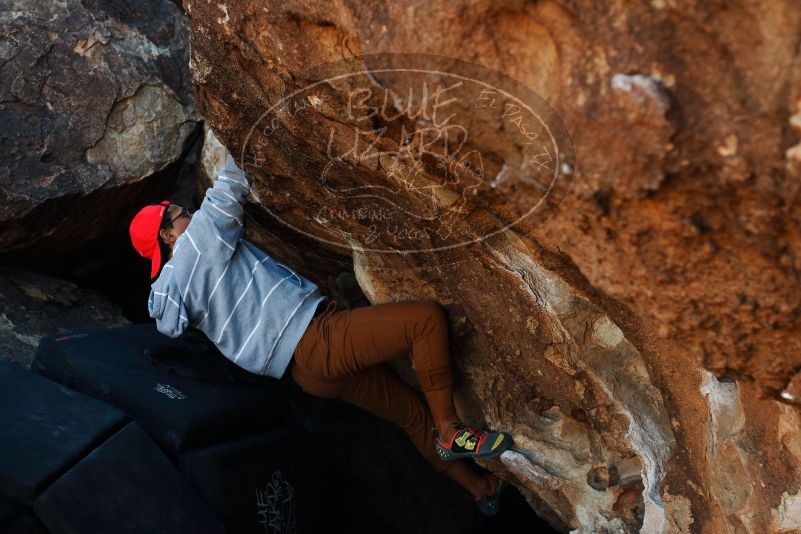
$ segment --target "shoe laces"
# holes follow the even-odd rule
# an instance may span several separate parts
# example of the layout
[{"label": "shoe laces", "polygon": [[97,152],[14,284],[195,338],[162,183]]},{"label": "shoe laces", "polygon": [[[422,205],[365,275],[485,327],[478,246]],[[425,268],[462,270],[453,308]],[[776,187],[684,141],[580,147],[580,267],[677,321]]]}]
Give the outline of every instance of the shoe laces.
[{"label": "shoe laces", "polygon": [[454,424],[453,426],[458,430],[454,435],[451,441],[451,445],[459,435],[460,432],[467,431],[478,438],[476,446],[476,451],[479,450],[484,441],[486,441],[488,434],[488,432],[477,428],[461,424]]}]

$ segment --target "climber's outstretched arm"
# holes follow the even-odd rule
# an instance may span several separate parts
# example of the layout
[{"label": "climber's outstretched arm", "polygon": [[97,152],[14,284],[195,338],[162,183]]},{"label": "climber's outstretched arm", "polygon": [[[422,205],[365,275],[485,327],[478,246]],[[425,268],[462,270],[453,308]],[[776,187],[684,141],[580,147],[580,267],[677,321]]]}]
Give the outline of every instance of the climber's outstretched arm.
[{"label": "climber's outstretched arm", "polygon": [[228,261],[236,249],[237,243],[244,233],[244,208],[243,203],[250,190],[251,181],[236,164],[230,153],[226,158],[224,166],[214,184],[206,191],[204,199],[198,211],[194,214],[193,219],[200,219],[194,222],[199,231],[207,235],[197,235],[196,243],[201,243],[201,247],[204,254],[208,253],[212,260]]}]

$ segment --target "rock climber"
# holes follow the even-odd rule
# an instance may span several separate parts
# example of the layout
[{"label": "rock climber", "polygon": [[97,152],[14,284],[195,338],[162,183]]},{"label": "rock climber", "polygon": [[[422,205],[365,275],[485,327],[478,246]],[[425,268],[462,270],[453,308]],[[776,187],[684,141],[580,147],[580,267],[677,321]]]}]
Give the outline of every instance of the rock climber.
[{"label": "rock climber", "polygon": [[[348,309],[321,293],[317,285],[244,239],[244,203],[252,183],[229,154],[215,183],[208,188],[200,208],[194,213],[168,200],[143,207],[132,220],[129,230],[134,249],[151,262],[148,310],[159,331],[170,337],[178,337],[188,325],[204,332],[225,356],[245,370],[296,384],[307,393],[318,397],[342,399],[401,426],[418,450],[437,472],[443,472],[467,490],[483,515],[497,515],[500,497],[506,481],[466,460],[498,456],[510,447],[511,435],[465,425],[457,415],[453,399],[453,376],[449,354],[447,320],[441,305],[432,300],[389,303]],[[385,362],[409,353],[426,402],[394,373]]]}]

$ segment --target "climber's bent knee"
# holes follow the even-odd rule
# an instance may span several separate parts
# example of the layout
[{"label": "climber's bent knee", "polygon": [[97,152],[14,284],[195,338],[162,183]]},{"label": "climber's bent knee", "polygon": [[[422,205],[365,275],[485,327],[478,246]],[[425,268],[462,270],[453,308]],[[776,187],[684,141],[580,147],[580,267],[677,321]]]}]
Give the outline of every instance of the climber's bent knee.
[{"label": "climber's bent knee", "polygon": [[415,303],[419,309],[420,325],[425,332],[433,328],[447,329],[447,319],[443,307],[437,302],[433,300],[422,300]]}]

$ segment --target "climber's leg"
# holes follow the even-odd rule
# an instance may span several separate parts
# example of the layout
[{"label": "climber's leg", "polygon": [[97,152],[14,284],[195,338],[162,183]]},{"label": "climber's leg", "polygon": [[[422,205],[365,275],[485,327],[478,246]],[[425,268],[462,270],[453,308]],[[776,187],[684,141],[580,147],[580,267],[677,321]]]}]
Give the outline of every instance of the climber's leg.
[{"label": "climber's leg", "polygon": [[295,351],[296,364],[317,377],[333,381],[352,376],[389,360],[410,354],[413,367],[433,416],[433,421],[441,435],[447,436],[453,433],[452,423],[460,422],[453,401],[453,378],[448,343],[447,321],[441,305],[431,300],[379,304],[350,310],[342,309],[327,310],[313,319]]},{"label": "climber's leg", "polygon": [[374,366],[354,375],[332,380],[315,376],[294,362],[290,366],[289,371],[294,381],[308,394],[326,398],[337,398],[358,406],[375,415],[398,425],[404,430],[421,455],[437,472],[444,473],[467,490],[474,497],[486,494],[489,489],[487,480],[478,473],[464,460],[446,462],[439,457],[432,446],[433,439],[431,414],[417,391],[401,380],[384,364]]},{"label": "climber's leg", "polygon": [[474,467],[474,463],[469,462],[464,459],[449,462],[453,467],[447,469],[444,473],[450,478],[467,490],[475,499],[488,494],[491,488],[487,479],[479,474]]},{"label": "climber's leg", "polygon": [[360,407],[384,419],[394,422],[404,430],[420,453],[434,468],[438,473],[450,468],[450,463],[440,460],[433,446],[434,438],[432,427],[433,423],[430,412],[419,393],[403,381],[384,363],[366,369],[353,376],[341,391],[340,399]]}]

